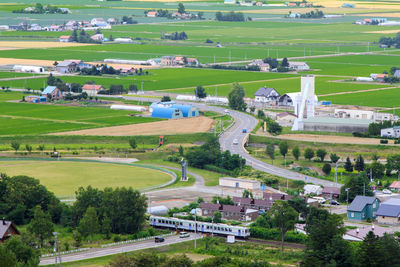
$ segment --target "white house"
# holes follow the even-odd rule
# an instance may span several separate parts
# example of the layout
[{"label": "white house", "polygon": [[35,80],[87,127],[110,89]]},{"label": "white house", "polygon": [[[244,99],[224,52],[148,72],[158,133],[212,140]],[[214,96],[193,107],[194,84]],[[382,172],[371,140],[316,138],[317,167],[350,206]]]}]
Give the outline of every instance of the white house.
[{"label": "white house", "polygon": [[400,126],[396,126],[389,128],[381,129],[381,137],[394,138],[399,138],[400,136]]},{"label": "white house", "polygon": [[305,195],[314,194],[318,196],[321,195],[323,190],[321,186],[317,185],[308,184],[304,186],[303,190]]},{"label": "white house", "polygon": [[106,21],[102,18],[93,18],[90,22],[91,25],[96,26],[102,26],[107,25]]},{"label": "white house", "polygon": [[374,116],[374,112],[372,111],[365,110],[349,109],[335,109],[334,114],[335,117],[338,118],[342,118],[361,119],[366,119],[373,120]]},{"label": "white house", "polygon": [[255,102],[268,103],[266,102],[276,101],[279,99],[280,95],[274,88],[261,87],[255,94]]},{"label": "white house", "polygon": [[310,68],[308,64],[304,62],[295,62],[291,61],[290,63],[289,61],[289,69],[299,71],[310,70]]},{"label": "white house", "polygon": [[102,34],[96,34],[92,36],[91,35],[91,39],[98,42],[103,42],[104,40],[104,35]]},{"label": "white house", "polygon": [[13,70],[17,72],[23,72],[36,73],[40,73],[44,72],[44,68],[39,66],[34,66],[18,65],[14,65]]}]

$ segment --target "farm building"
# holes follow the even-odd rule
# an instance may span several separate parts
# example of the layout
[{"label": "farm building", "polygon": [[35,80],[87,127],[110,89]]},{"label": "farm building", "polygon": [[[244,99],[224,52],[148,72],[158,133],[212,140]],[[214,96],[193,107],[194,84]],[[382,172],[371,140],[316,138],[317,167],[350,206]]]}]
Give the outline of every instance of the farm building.
[{"label": "farm building", "polygon": [[36,73],[40,73],[44,72],[44,68],[39,66],[34,66],[18,65],[14,65],[13,70],[17,72],[23,72]]},{"label": "farm building", "polygon": [[340,188],[336,187],[324,187],[322,193],[323,197],[327,199],[338,199],[340,195]]},{"label": "farm building", "polygon": [[304,186],[303,191],[304,189],[304,193],[305,195],[309,195],[311,194],[316,195],[318,196],[322,194],[322,190],[323,190],[321,186],[317,185],[308,184]]},{"label": "farm building", "polygon": [[154,108],[169,108],[173,106],[175,104],[177,104],[173,101],[168,101],[164,102],[155,102],[151,104],[149,108],[149,112],[152,112]]},{"label": "farm building", "polygon": [[396,70],[394,74],[392,75],[395,76],[393,77],[400,78],[400,70]]},{"label": "farm building", "polygon": [[374,197],[360,196],[356,196],[356,197],[352,202],[348,208],[347,211],[347,218],[350,220],[356,220],[360,221],[368,219],[375,219],[376,217],[376,213],[379,208],[380,204],[380,200],[378,198]]},{"label": "farm building", "polygon": [[299,71],[310,70],[310,68],[308,64],[304,62],[289,62],[289,69]]},{"label": "farm building", "polygon": [[224,0],[224,4],[234,4],[232,5],[236,4],[236,0]]},{"label": "farm building", "polygon": [[8,239],[9,238],[15,235],[20,235],[20,233],[18,230],[11,221],[7,221],[3,219],[4,220],[0,220],[0,242],[2,243]]},{"label": "farm building", "polygon": [[62,93],[57,87],[53,86],[48,86],[43,90],[42,95],[42,96],[47,98],[54,99],[61,99],[63,98]]},{"label": "farm building", "polygon": [[25,101],[35,103],[46,102],[47,98],[44,96],[43,96],[30,95],[25,97]]},{"label": "farm building", "polygon": [[171,106],[180,110],[181,110],[183,117],[197,117],[199,116],[199,112],[197,108],[193,106],[189,105],[183,105],[175,104]]},{"label": "farm building", "polygon": [[[193,106],[189,105],[177,104],[173,101],[168,101],[170,102],[164,102],[154,103],[150,105],[149,111],[152,112],[152,116],[154,117],[160,116],[161,109],[175,109],[180,111],[181,117],[195,117],[199,116],[199,112],[197,108]],[[159,117],[162,118],[175,118],[173,117]],[[156,114],[153,116],[154,111],[157,110]],[[170,112],[169,110],[168,113]],[[175,117],[178,118],[180,117]]]},{"label": "farm building", "polygon": [[389,128],[381,129],[381,137],[392,138],[399,138],[400,136],[400,126],[396,126]]},{"label": "farm building", "polygon": [[255,94],[255,102],[267,103],[273,101],[277,101],[281,95],[273,88],[262,87],[258,89],[258,90]]},{"label": "farm building", "polygon": [[77,70],[78,65],[75,61],[65,60],[61,62],[56,66],[56,71],[60,73],[69,73],[76,72]]},{"label": "farm building", "polygon": [[349,109],[335,109],[334,112],[334,116],[337,118],[343,118],[360,119],[364,119],[373,120],[374,118],[374,112],[372,111],[367,110]]},{"label": "farm building", "polygon": [[164,108],[156,107],[152,109],[152,114],[151,116],[155,118],[177,119],[183,118],[183,116],[182,111],[176,108],[168,107],[170,108]]},{"label": "farm building", "polygon": [[250,180],[235,178],[225,177],[221,177],[223,178],[219,178],[219,185],[222,186],[238,188],[252,190],[259,190],[261,186],[261,183],[258,181],[254,180]]},{"label": "farm building", "polygon": [[400,199],[394,198],[392,198],[381,204],[379,208],[376,213],[378,223],[385,224],[389,224],[393,225],[396,224],[400,224]]},{"label": "farm building", "polygon": [[59,42],[72,42],[72,37],[70,36],[66,36],[64,35],[59,37]]},{"label": "farm building", "polygon": [[130,38],[116,38],[115,37],[114,42],[119,43],[131,43],[134,41]]},{"label": "farm building", "polygon": [[303,120],[303,126],[304,124],[303,131],[312,131],[319,132],[317,131],[328,132],[339,132],[343,133],[364,132],[368,131],[369,124],[373,122],[372,120],[360,119],[349,119],[339,118],[317,117],[312,117]]},{"label": "farm building", "polygon": [[178,63],[175,56],[163,56],[161,59],[161,65],[170,66],[176,66]]},{"label": "farm building", "polygon": [[89,95],[87,96],[96,96],[100,90],[101,91],[105,89],[104,88],[102,85],[90,84],[85,84],[82,88],[82,93],[85,92]]},{"label": "farm building", "polygon": [[146,107],[142,106],[128,105],[112,105],[111,104],[110,109],[121,110],[128,110],[142,112],[146,111]]}]

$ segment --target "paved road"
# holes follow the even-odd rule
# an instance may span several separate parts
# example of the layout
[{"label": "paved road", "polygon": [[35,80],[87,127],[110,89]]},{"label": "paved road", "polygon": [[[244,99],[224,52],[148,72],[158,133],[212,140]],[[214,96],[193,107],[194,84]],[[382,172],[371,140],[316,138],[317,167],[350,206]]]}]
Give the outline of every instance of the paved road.
[{"label": "paved road", "polygon": [[[190,233],[190,237],[185,238],[181,238],[177,235],[166,237],[164,243],[155,243],[153,239],[126,245],[114,247],[92,249],[84,252],[67,255],[62,255],[62,262],[70,262],[99,257],[111,255],[133,251],[164,246],[174,244],[191,240],[194,240],[196,236],[194,233]],[[50,257],[41,259],[40,265],[49,265],[55,263],[55,257]],[[196,239],[202,238],[202,235],[198,234]]]},{"label": "paved road", "polygon": [[[325,186],[339,187],[342,185],[332,182],[317,178],[303,175],[286,169],[271,165],[255,158],[248,154],[243,145],[248,134],[241,133],[243,129],[246,129],[248,133],[256,127],[258,120],[250,115],[245,113],[231,110],[229,110],[230,115],[234,118],[235,122],[233,126],[222,134],[219,139],[222,151],[229,150],[231,153],[240,155],[246,159],[246,164],[251,166],[255,169],[260,170],[275,175],[292,180],[300,180]],[[221,107],[207,105],[203,103],[192,103],[190,104],[197,106],[199,109],[212,111],[222,113],[224,113],[226,109]],[[154,98],[149,98],[125,97],[126,99],[135,100],[141,99],[145,101],[154,102],[159,100]],[[238,139],[238,145],[233,144],[234,139]],[[180,100],[175,102],[181,102]]]}]

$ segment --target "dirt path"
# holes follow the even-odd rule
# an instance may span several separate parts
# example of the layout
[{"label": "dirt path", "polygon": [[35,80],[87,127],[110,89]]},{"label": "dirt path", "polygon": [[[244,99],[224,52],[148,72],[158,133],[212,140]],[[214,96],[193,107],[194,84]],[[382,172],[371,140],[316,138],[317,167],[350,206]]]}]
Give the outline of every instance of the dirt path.
[{"label": "dirt path", "polygon": [[340,92],[325,94],[317,95],[320,96],[325,96],[340,95],[349,94],[365,92],[378,91],[383,90],[387,90],[399,88],[400,87],[388,87],[384,88],[380,88],[370,89],[360,90],[354,91]]},{"label": "dirt path", "polygon": [[191,133],[209,132],[214,121],[207,117],[195,117],[193,118],[188,118],[172,120],[161,121],[148,123],[143,123],[131,125],[116,126],[74,131],[55,133],[50,135],[89,135],[112,136],[120,136],[143,135],[156,135],[160,134],[169,135]]}]

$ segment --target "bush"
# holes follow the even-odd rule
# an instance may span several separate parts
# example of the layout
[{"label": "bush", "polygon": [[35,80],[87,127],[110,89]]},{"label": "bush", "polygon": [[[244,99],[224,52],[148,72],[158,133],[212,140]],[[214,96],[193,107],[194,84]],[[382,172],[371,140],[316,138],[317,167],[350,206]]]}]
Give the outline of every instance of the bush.
[{"label": "bush", "polygon": [[324,163],[322,170],[325,174],[325,175],[329,175],[331,172],[331,165],[327,163],[325,165]]},{"label": "bush", "polygon": [[380,141],[381,144],[388,144],[388,140],[382,139]]},{"label": "bush", "polygon": [[120,242],[121,241],[121,237],[119,235],[115,235],[117,236],[114,236],[113,241],[116,242]]},{"label": "bush", "polygon": [[[273,228],[270,229],[262,227],[252,226],[251,228],[250,226],[250,231],[251,237],[259,238],[269,240],[275,240],[280,241],[281,239],[281,233],[279,229]],[[285,237],[285,241],[289,242],[300,243],[304,244],[307,240],[307,236],[303,234],[294,232],[295,231],[290,231],[286,233]]]}]

